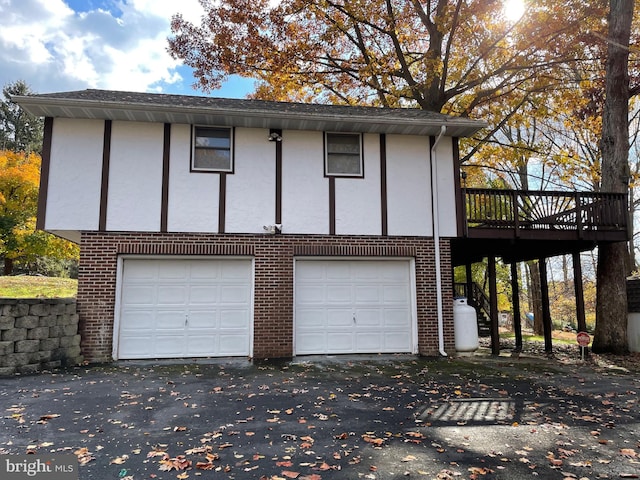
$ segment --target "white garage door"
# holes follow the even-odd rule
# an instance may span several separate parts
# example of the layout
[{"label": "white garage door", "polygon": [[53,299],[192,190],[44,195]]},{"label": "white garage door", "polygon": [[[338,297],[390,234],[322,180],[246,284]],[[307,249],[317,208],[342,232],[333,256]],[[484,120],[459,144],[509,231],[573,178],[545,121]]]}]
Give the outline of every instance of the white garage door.
[{"label": "white garage door", "polygon": [[199,357],[220,356],[250,356],[251,321],[252,267],[251,260],[171,259],[124,259],[123,266],[117,357],[121,359]]},{"label": "white garage door", "polygon": [[295,354],[389,353],[414,352],[414,324],[412,320],[411,281],[411,263],[407,260],[297,260],[295,267]]}]

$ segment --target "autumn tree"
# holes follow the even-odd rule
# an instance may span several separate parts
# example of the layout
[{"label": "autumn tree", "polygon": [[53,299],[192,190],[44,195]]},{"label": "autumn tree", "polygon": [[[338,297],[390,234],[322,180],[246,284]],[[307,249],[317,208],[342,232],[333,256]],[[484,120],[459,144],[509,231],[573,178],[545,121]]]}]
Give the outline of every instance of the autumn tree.
[{"label": "autumn tree", "polygon": [[[606,69],[605,103],[603,113],[601,149],[602,153],[602,190],[627,194],[630,174],[628,161],[629,149],[629,137],[628,110],[630,90],[628,69],[630,37],[634,6],[634,0],[611,0],[609,18],[608,51]],[[599,249],[597,276],[597,286],[596,327],[593,345],[594,352],[604,352],[623,353],[628,351],[627,334],[627,312],[626,275],[628,258],[625,243],[615,243],[601,245]]]},{"label": "autumn tree", "polygon": [[60,260],[78,258],[78,247],[66,241],[35,229],[35,220],[37,205],[41,160],[39,155],[35,153],[15,152],[0,149],[0,258],[4,258],[4,275],[11,274],[17,261],[23,264],[33,263],[38,258],[46,257]]},{"label": "autumn tree", "polygon": [[40,152],[42,147],[43,125],[42,119],[34,116],[26,112],[15,103],[11,101],[11,96],[21,96],[28,95],[33,93],[28,85],[23,80],[18,81],[5,85],[2,91],[3,95],[3,99],[0,103],[0,149],[13,151],[36,152]]},{"label": "autumn tree", "polygon": [[206,13],[200,25],[195,25],[178,15],[173,16],[169,52],[194,69],[197,86],[206,91],[217,88],[229,74],[238,74],[259,80],[253,97],[272,100],[307,101],[389,107],[408,106],[457,115],[477,115],[490,122],[489,136],[500,128],[533,94],[566,84],[556,73],[556,65],[579,59],[593,36],[584,34],[584,18],[602,18],[605,12],[599,3],[574,0],[535,2],[522,20],[516,25],[507,21],[502,11],[503,1],[469,0],[382,0],[370,1],[284,0],[274,7],[268,0],[228,0],[217,2],[202,0]]}]

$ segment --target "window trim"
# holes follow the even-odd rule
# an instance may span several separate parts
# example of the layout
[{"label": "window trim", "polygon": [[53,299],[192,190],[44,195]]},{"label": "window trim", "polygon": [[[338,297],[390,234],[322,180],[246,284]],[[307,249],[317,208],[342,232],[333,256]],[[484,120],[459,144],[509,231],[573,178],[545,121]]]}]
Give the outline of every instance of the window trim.
[{"label": "window trim", "polygon": [[[324,177],[347,178],[364,178],[364,153],[363,148],[364,144],[363,139],[363,134],[355,132],[340,132],[326,131],[324,134]],[[328,150],[329,139],[329,135],[356,136],[358,137],[359,151],[359,165],[360,169],[359,173],[352,174],[348,173],[333,173],[329,172],[329,162],[328,162],[330,154]]]},{"label": "window trim", "polygon": [[[207,173],[220,174],[224,173],[229,174],[234,174],[235,160],[234,156],[235,152],[235,128],[231,127],[211,125],[191,125],[191,132],[190,167],[190,172],[201,173]],[[196,150],[199,149],[224,150],[210,147],[198,147],[196,144],[196,132],[199,128],[214,130],[226,130],[229,134],[230,169],[196,167],[195,162]]]}]

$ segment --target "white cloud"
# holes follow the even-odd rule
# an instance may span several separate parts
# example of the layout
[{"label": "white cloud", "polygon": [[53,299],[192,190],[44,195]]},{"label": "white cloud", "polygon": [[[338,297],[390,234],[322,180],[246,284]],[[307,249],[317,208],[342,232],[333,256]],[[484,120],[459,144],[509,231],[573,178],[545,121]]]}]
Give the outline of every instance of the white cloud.
[{"label": "white cloud", "polygon": [[170,17],[179,10],[188,19],[199,23],[202,10],[197,0],[101,0],[99,8],[86,7],[79,14],[68,6],[75,3],[70,0],[0,0],[0,84],[4,85],[20,79],[25,80],[33,90],[42,93],[46,92],[90,88],[114,89],[140,91],[188,90],[190,80],[184,81],[178,70],[180,64],[168,55],[166,38],[170,33]]}]

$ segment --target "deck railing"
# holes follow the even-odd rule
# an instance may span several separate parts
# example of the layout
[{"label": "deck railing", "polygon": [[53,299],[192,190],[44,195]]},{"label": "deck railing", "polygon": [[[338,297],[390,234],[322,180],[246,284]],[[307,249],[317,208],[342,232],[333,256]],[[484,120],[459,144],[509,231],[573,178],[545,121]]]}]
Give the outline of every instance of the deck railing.
[{"label": "deck railing", "polygon": [[563,230],[577,232],[579,236],[584,232],[626,232],[628,220],[627,199],[626,194],[609,193],[509,190],[463,188],[467,233],[475,228],[513,230],[516,236],[523,231],[541,230],[554,231]]}]

